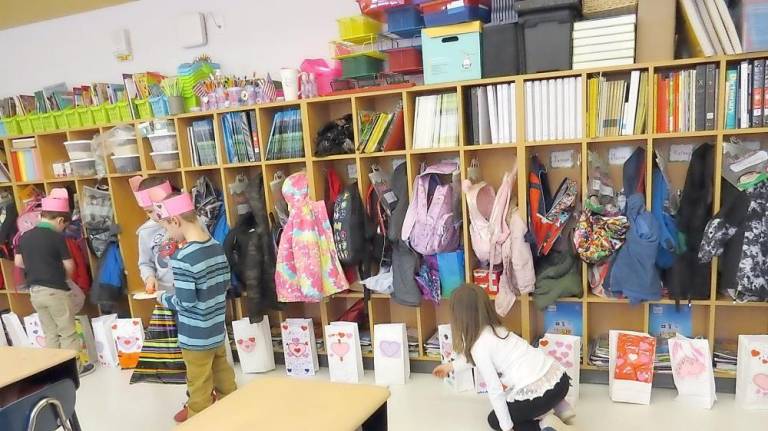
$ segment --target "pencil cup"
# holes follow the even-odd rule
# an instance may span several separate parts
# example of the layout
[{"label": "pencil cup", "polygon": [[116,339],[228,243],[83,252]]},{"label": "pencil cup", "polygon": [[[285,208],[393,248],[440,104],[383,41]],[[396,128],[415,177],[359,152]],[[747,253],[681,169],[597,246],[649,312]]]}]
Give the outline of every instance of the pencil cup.
[{"label": "pencil cup", "polygon": [[228,107],[239,107],[241,101],[240,97],[243,90],[239,87],[233,87],[227,89],[227,97]]},{"label": "pencil cup", "polygon": [[298,70],[296,69],[283,68],[281,71],[281,78],[283,93],[285,101],[292,101],[298,99]]},{"label": "pencil cup", "polygon": [[184,98],[180,96],[169,96],[168,99],[168,106],[170,115],[176,115],[184,113]]},{"label": "pencil cup", "polygon": [[251,105],[255,105],[257,102],[257,98],[256,87],[252,85],[245,85],[244,89],[246,96],[246,105],[251,106]]},{"label": "pencil cup", "polygon": [[218,87],[215,91],[215,97],[216,109],[225,109],[227,106],[227,97],[224,88],[220,87]]}]

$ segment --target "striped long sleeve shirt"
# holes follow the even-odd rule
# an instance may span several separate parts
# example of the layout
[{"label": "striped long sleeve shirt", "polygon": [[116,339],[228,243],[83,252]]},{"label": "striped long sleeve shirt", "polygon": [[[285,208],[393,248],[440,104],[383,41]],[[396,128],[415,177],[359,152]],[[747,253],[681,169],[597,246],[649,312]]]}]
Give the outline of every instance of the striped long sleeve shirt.
[{"label": "striped long sleeve shirt", "polygon": [[175,294],[162,293],[159,301],[165,306],[177,312],[178,334],[179,344],[182,349],[195,350],[206,350],[216,348],[225,341],[225,296],[230,283],[230,270],[222,246],[212,238],[205,242],[189,242],[172,256],[170,262],[174,277]]}]

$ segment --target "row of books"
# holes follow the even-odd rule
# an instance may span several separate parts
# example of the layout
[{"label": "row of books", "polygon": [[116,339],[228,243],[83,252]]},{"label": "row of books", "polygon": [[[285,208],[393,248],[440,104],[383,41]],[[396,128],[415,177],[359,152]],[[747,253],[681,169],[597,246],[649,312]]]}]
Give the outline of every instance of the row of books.
[{"label": "row of books", "polygon": [[766,59],[757,59],[755,60],[746,60],[728,67],[726,74],[725,102],[726,106],[726,129],[761,127],[768,125],[768,74],[766,74]]},{"label": "row of books", "polygon": [[681,10],[684,26],[684,32],[693,55],[697,57],[727,54],[737,54],[743,52],[741,42],[732,18],[724,0],[680,0]]},{"label": "row of books", "polygon": [[380,112],[362,111],[359,115],[359,127],[360,141],[357,150],[358,153],[371,153],[383,151],[394,151],[404,149],[404,119],[402,105],[400,102],[392,112]]},{"label": "row of books", "polygon": [[274,117],[267,147],[267,160],[275,160],[304,157],[304,149],[301,114],[300,110],[294,108],[277,112]]},{"label": "row of books", "polygon": [[716,340],[714,346],[713,355],[714,369],[718,371],[736,372],[737,368],[738,347],[736,340]]},{"label": "row of books", "polygon": [[413,149],[445,148],[458,146],[458,106],[457,94],[453,93],[445,93],[447,94],[428,95],[416,97],[413,142]]},{"label": "row of books", "polygon": [[217,164],[216,145],[212,119],[195,120],[187,129],[188,142],[192,159],[193,166],[207,166]]},{"label": "row of books", "polygon": [[[17,175],[17,181],[25,182],[28,181],[37,181],[43,179],[43,170],[37,148],[26,148],[28,149],[14,150],[11,151],[11,162]],[[4,176],[10,177],[6,167],[2,166],[0,170]]]},{"label": "row of books", "polygon": [[573,48],[572,61],[573,69],[602,67],[629,64],[635,63],[635,52],[636,14],[629,14],[614,17],[581,21],[573,24],[572,39]]},{"label": "row of books", "polygon": [[645,128],[647,116],[648,86],[648,72],[632,71],[628,80],[624,79],[610,79],[602,75],[589,78],[588,83],[588,98],[587,102],[588,132],[590,137],[621,136],[645,133]]},{"label": "row of books", "polygon": [[504,83],[504,84],[481,86],[470,88],[470,109],[467,109],[470,143],[474,145],[481,144],[487,144],[512,143],[516,142],[516,92],[514,83]]},{"label": "row of books", "polygon": [[717,96],[718,68],[715,64],[697,65],[695,69],[680,70],[656,74],[656,132],[660,133],[714,130],[716,122]]},{"label": "row of books", "polygon": [[582,111],[581,107],[582,91],[581,77],[567,77],[547,80],[527,81],[525,85],[525,99],[526,141],[540,141],[570,139],[583,137],[582,124]]},{"label": "row of books", "polygon": [[259,142],[255,112],[252,110],[247,112],[231,112],[223,114],[221,119],[224,144],[229,163],[243,163],[260,161],[260,155]]}]

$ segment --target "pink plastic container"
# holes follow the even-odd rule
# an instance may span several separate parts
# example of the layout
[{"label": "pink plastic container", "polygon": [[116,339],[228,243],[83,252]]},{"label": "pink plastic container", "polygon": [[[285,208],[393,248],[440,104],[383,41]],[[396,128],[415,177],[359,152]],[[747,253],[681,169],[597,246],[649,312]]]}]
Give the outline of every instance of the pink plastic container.
[{"label": "pink plastic container", "polygon": [[314,74],[317,87],[318,95],[322,96],[332,93],[331,82],[335,79],[342,77],[342,69],[340,61],[320,59],[305,59],[300,66],[300,71]]}]

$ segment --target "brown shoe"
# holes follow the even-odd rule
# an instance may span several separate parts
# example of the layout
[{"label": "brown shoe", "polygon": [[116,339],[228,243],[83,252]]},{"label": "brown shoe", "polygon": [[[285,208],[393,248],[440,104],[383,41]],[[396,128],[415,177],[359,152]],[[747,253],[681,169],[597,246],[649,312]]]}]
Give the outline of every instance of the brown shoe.
[{"label": "brown shoe", "polygon": [[178,423],[182,423],[186,421],[188,417],[188,408],[187,404],[184,404],[183,408],[178,412],[174,415],[174,421]]}]

